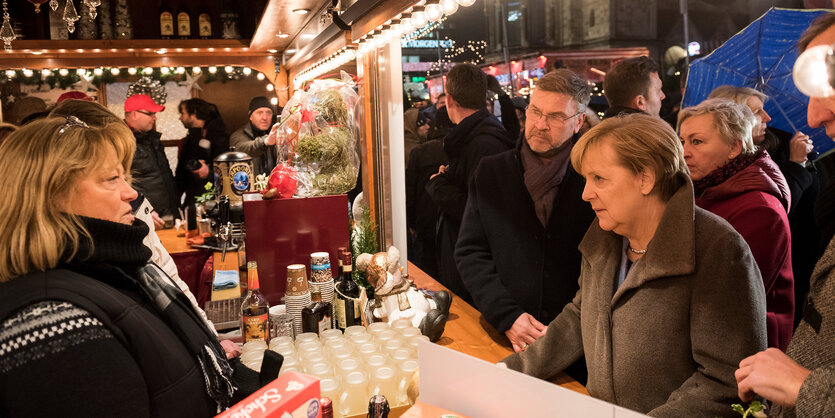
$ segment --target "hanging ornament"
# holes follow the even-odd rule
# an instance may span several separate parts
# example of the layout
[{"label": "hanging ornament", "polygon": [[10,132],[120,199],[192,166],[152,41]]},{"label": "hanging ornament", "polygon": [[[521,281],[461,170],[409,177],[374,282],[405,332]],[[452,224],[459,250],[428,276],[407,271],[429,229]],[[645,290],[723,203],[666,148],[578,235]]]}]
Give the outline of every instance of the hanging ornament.
[{"label": "hanging ornament", "polygon": [[62,19],[67,23],[67,28],[70,33],[73,33],[75,30],[75,22],[79,20],[79,17],[77,13],[72,0],[67,0],[64,10]]},{"label": "hanging ornament", "polygon": [[4,43],[4,49],[8,52],[12,50],[11,46],[11,42],[15,39],[16,36],[11,26],[9,12],[8,14],[7,0],[3,0],[3,22],[2,27],[0,30],[0,39],[2,39]]},{"label": "hanging ornament", "polygon": [[50,0],[49,4],[50,8],[54,11],[58,9],[59,4],[57,0]]},{"label": "hanging ornament", "polygon": [[91,19],[95,19],[97,15],[97,10],[95,9],[101,5],[101,0],[86,0],[83,2],[87,5],[88,9],[89,15]]},{"label": "hanging ornament", "polygon": [[154,80],[150,77],[143,77],[128,86],[127,97],[136,94],[144,94],[150,96],[155,103],[159,105],[163,105],[166,103],[167,93],[164,86],[162,86],[159,80]]},{"label": "hanging ornament", "polygon": [[46,2],[48,0],[27,0],[31,3],[35,5],[35,9],[36,13],[40,13],[40,6],[41,4]]}]

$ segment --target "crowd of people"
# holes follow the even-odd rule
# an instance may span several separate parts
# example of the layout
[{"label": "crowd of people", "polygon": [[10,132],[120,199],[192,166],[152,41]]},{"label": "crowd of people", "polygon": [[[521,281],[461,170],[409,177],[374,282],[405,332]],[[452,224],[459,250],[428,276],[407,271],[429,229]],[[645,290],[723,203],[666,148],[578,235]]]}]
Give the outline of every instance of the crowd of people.
[{"label": "crowd of people", "polygon": [[[585,384],[591,395],[652,416],[730,416],[732,403],[763,398],[772,402],[770,415],[814,417],[831,416],[835,382],[835,279],[832,272],[835,254],[831,201],[835,179],[821,178],[809,158],[813,144],[804,132],[783,132],[768,126],[772,118],[763,108],[769,97],[753,88],[726,85],[715,88],[707,100],[662,120],[659,114],[665,98],[657,64],[647,56],[618,61],[605,75],[604,92],[609,105],[601,123],[588,108],[591,90],[587,81],[568,69],[555,69],[536,81],[528,102],[505,95],[493,78],[474,66],[459,63],[447,75],[443,100],[427,108],[407,111],[408,144],[406,187],[411,260],[481,312],[485,320],[508,338],[515,352],[499,364],[546,380],[563,371]],[[797,48],[835,44],[835,16],[829,13],[812,23]],[[835,140],[835,98],[811,98],[807,118],[812,129],[823,125]],[[491,111],[494,98],[502,107],[500,119]],[[442,139],[427,136],[436,129],[448,132]]]},{"label": "crowd of people", "polygon": [[[805,133],[776,133],[763,106],[770,98],[755,90],[738,86],[719,86],[704,103],[679,110],[675,128],[658,116],[664,96],[656,63],[644,56],[617,62],[603,81],[610,107],[601,123],[589,111],[589,82],[568,69],[553,70],[537,80],[528,102],[504,94],[498,81],[473,65],[459,64],[447,73],[445,94],[432,106],[405,112],[407,220],[417,264],[480,311],[486,321],[507,338],[515,352],[499,364],[546,380],[563,371],[584,383],[592,396],[656,417],[732,416],[731,403],[762,398],[771,402],[771,414],[788,417],[835,416],[835,247],[831,179],[821,179],[807,159],[812,145]],[[196,98],[179,103],[180,120],[188,130],[174,172],[169,168],[154,121],[164,108],[143,94],[126,99],[124,120],[96,103],[70,98],[19,128],[0,126],[0,195],[0,381],[0,416],[211,416],[258,389],[279,371],[264,367],[258,375],[240,364],[237,344],[220,340],[153,232],[202,193],[213,158],[233,146],[254,156],[256,174],[266,173],[275,163],[274,110],[263,96],[249,102],[249,123],[229,136],[215,105]],[[835,98],[813,97],[808,104],[808,123],[835,138]],[[799,50],[835,43],[835,14],[815,20],[797,46]]]}]

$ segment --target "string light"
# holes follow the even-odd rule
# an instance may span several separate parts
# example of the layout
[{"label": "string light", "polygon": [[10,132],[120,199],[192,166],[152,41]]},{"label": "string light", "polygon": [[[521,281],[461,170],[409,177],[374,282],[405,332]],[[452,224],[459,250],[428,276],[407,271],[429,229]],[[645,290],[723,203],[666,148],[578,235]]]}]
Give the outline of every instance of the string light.
[{"label": "string light", "polygon": [[225,66],[224,69],[224,71],[228,74],[233,72],[234,70],[235,69],[231,66]]},{"label": "string light", "polygon": [[7,70],[5,73],[8,78],[14,78],[16,76],[16,72],[13,70]]},{"label": "string light", "polygon": [[247,76],[251,75],[252,69],[248,67],[244,67],[242,71],[245,76]]},{"label": "string light", "polygon": [[65,68],[63,68],[59,70],[59,75],[64,76],[64,77],[68,75],[69,74],[69,70]]},{"label": "string light", "polygon": [[118,76],[120,73],[120,69],[114,67],[113,69],[112,67],[110,71],[113,76]]},{"label": "string light", "polygon": [[200,74],[202,71],[201,67],[197,66],[196,66],[192,68],[192,73],[195,74]]},{"label": "string light", "polygon": [[143,71],[143,73],[147,75],[151,75],[153,72],[153,68],[149,67],[146,67]]},{"label": "string light", "polygon": [[131,75],[135,75],[137,73],[137,69],[135,67],[132,67],[128,68],[128,74]]},{"label": "string light", "polygon": [[215,74],[217,71],[217,67],[213,66],[209,66],[211,67],[208,67],[208,72],[211,74]]},{"label": "string light", "polygon": [[265,75],[263,73],[259,72],[256,76],[257,80],[262,81],[265,79]]},{"label": "string light", "polygon": [[278,104],[278,98],[276,97],[274,97],[270,99],[270,103],[274,106]]},{"label": "string light", "polygon": [[52,72],[48,69],[43,69],[41,72],[41,73],[43,77],[47,77],[52,75]]},{"label": "string light", "polygon": [[101,68],[95,68],[93,72],[95,76],[101,76],[103,73],[103,69]]}]

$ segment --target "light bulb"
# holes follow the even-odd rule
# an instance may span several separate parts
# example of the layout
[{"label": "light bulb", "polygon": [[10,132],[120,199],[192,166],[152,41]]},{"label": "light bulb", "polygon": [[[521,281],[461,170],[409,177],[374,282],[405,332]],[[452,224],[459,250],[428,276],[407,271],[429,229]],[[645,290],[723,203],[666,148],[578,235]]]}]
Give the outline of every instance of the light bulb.
[{"label": "light bulb", "polygon": [[161,67],[160,70],[161,74],[168,74],[169,72],[169,68],[167,67]]},{"label": "light bulb", "polygon": [[101,68],[95,68],[93,72],[95,76],[101,76],[103,73],[103,69]]},{"label": "light bulb", "polygon": [[252,69],[248,67],[244,67],[243,70],[242,69],[244,75],[247,76],[251,75]]},{"label": "light bulb", "polygon": [[67,76],[69,74],[69,70],[64,68],[63,68],[59,70],[59,75],[63,76]]},{"label": "light bulb", "polygon": [[426,19],[432,22],[436,22],[440,20],[443,16],[443,12],[438,4],[434,3],[425,5],[425,10],[424,12]]},{"label": "light bulb", "polygon": [[798,89],[803,93],[811,97],[821,97],[825,98],[835,95],[835,89],[830,85],[830,80],[835,72],[835,68],[831,68],[827,63],[835,61],[835,57],[831,46],[827,45],[820,45],[808,49],[797,58],[793,68],[793,80]]},{"label": "light bulb", "polygon": [[428,23],[425,15],[422,10],[417,10],[412,13],[411,20],[412,26],[417,30],[422,28]]},{"label": "light bulb", "polygon": [[184,67],[177,67],[176,71],[178,75],[179,74],[185,74],[186,70]]},{"label": "light bulb", "polygon": [[226,66],[225,65],[224,70],[227,74],[231,74],[234,70],[235,69],[231,66]]},{"label": "light bulb", "polygon": [[6,70],[6,72],[5,73],[8,78],[13,78],[16,76],[16,72],[13,70]]},{"label": "light bulb", "polygon": [[259,72],[256,76],[257,80],[261,81],[265,79],[265,75],[263,73]]},{"label": "light bulb", "polygon": [[217,67],[213,66],[209,66],[208,69],[209,73],[214,74],[217,72]]},{"label": "light bulb", "polygon": [[48,69],[43,69],[41,72],[41,73],[43,77],[47,77],[52,75],[52,72]]},{"label": "light bulb", "polygon": [[475,2],[475,0],[457,0],[458,4],[464,7],[468,7],[474,4]]},{"label": "light bulb", "polygon": [[120,73],[120,69],[114,67],[113,69],[112,67],[110,71],[113,76],[118,76]]},{"label": "light bulb", "polygon": [[274,91],[275,88],[273,84],[272,83],[268,83],[266,87],[266,90],[269,91]]},{"label": "light bulb", "polygon": [[137,69],[135,67],[131,67],[128,69],[128,73],[131,75],[135,75],[137,73]]},{"label": "light bulb", "polygon": [[399,26],[399,31],[401,35],[401,36],[406,35],[410,33],[414,30],[414,28],[412,24],[411,18],[407,17],[406,18],[402,18],[400,23]]},{"label": "light bulb", "polygon": [[34,73],[32,70],[28,69],[23,69],[22,72],[25,77],[32,77]]},{"label": "light bulb", "polygon": [[144,68],[143,73],[146,75],[151,75],[153,72],[153,68],[149,67],[145,67],[147,68]]},{"label": "light bulb", "polygon": [[443,12],[447,15],[452,15],[458,10],[459,6],[458,2],[455,0],[441,0],[440,5]]},{"label": "light bulb", "polygon": [[274,106],[278,104],[278,100],[277,97],[274,97],[270,99],[270,103]]}]

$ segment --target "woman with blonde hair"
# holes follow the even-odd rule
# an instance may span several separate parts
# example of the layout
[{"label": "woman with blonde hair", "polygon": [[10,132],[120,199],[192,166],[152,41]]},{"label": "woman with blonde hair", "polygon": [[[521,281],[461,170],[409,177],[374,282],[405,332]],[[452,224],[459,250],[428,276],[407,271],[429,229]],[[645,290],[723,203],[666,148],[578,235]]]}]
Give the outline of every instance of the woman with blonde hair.
[{"label": "woman with blonde hair", "polygon": [[794,283],[791,260],[791,235],[787,214],[790,198],[789,187],[779,169],[764,150],[755,147],[751,134],[756,119],[747,106],[720,99],[709,99],[696,106],[683,109],[679,114],[679,131],[684,150],[684,158],[690,170],[697,205],[727,220],[746,241],[758,265],[766,293],[768,338],[768,345],[785,351],[792,337],[794,309]]},{"label": "woman with blonde hair", "polygon": [[640,113],[605,119],[579,139],[571,154],[572,165],[587,179],[582,199],[589,201],[597,217],[581,242],[582,264],[577,295],[548,326],[545,335],[524,350],[503,360],[508,367],[541,378],[550,378],[584,354],[588,368],[587,389],[592,396],[656,417],[708,416],[731,416],[735,413],[728,407],[737,397],[734,369],[740,360],[765,346],[765,301],[754,259],[741,237],[727,223],[694,205],[692,188],[676,134],[663,120]]},{"label": "woman with blonde hair", "polygon": [[7,179],[0,186],[0,281],[0,389],[0,404],[9,416],[211,416],[230,404],[235,388],[231,381],[232,370],[217,339],[178,288],[157,265],[148,262],[152,252],[141,243],[149,230],[147,225],[133,216],[130,203],[138,195],[127,182],[135,147],[131,131],[122,123],[111,123],[95,128],[72,116],[35,121],[13,133],[0,147],[0,174]]}]

